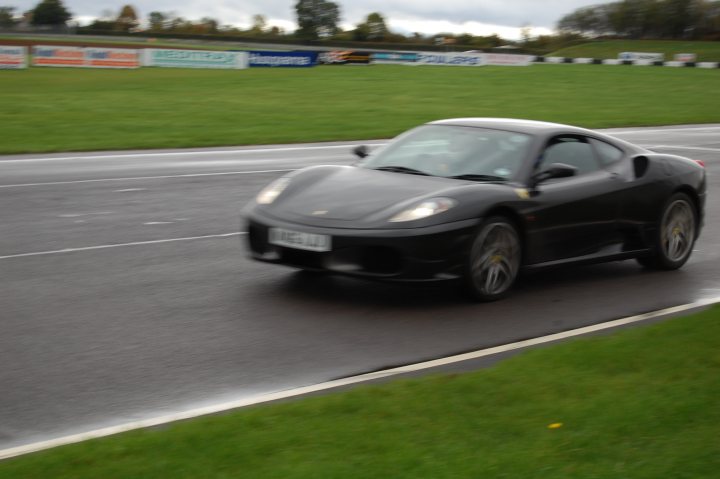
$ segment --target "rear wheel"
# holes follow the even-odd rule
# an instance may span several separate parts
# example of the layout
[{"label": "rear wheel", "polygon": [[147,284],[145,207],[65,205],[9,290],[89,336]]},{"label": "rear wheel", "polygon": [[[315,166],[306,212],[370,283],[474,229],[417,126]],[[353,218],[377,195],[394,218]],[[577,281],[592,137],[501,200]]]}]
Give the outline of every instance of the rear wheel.
[{"label": "rear wheel", "polygon": [[666,202],[661,215],[660,222],[653,241],[654,250],[651,255],[636,259],[643,266],[654,269],[671,270],[680,268],[688,259],[692,251],[696,237],[697,225],[697,214],[692,200],[685,193],[676,193]]},{"label": "rear wheel", "polygon": [[468,259],[465,278],[466,289],[474,299],[481,301],[493,301],[506,296],[516,280],[519,271],[521,259],[521,248],[520,239],[514,224],[504,217],[491,217],[484,222],[473,241]]}]

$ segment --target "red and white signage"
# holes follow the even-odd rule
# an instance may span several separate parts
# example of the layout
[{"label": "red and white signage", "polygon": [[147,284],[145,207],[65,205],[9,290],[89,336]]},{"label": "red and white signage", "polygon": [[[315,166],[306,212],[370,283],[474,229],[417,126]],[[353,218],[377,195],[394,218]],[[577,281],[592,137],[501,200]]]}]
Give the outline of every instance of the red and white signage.
[{"label": "red and white signage", "polygon": [[85,67],[85,62],[84,49],[81,47],[55,46],[45,46],[39,45],[33,47],[33,57],[32,66],[39,66],[64,67]]},{"label": "red and white signage", "polygon": [[23,69],[27,67],[27,47],[19,46],[4,46],[0,45],[0,69]]},{"label": "red and white signage", "polygon": [[697,58],[696,54],[692,53],[679,53],[674,55],[674,61],[685,62],[696,62]]},{"label": "red and white signage", "polygon": [[56,46],[34,46],[33,51],[33,66],[76,67],[103,68],[140,68],[140,56],[137,49],[99,48],[90,47],[86,48],[80,47]]},{"label": "red and white signage", "polygon": [[140,56],[137,49],[100,48],[85,48],[85,66],[93,68],[140,68]]}]

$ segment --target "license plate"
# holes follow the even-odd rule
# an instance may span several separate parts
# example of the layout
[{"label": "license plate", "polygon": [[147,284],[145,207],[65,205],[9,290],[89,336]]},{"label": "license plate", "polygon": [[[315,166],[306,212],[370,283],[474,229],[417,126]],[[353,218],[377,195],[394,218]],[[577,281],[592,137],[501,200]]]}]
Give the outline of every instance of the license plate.
[{"label": "license plate", "polygon": [[294,231],[277,228],[271,228],[269,231],[269,243],[276,245],[292,248],[310,251],[323,252],[331,250],[331,236]]}]

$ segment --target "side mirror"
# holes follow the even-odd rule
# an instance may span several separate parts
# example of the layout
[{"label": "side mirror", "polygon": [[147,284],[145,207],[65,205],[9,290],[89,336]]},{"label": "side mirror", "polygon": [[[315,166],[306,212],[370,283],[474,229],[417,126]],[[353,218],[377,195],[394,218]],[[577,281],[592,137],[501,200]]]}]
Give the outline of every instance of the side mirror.
[{"label": "side mirror", "polygon": [[361,159],[366,157],[370,155],[369,154],[368,147],[365,145],[358,145],[353,149],[353,153]]},{"label": "side mirror", "polygon": [[576,175],[578,170],[576,167],[561,163],[552,163],[544,170],[533,175],[530,182],[530,187],[533,188],[539,184],[550,179],[570,177]]}]

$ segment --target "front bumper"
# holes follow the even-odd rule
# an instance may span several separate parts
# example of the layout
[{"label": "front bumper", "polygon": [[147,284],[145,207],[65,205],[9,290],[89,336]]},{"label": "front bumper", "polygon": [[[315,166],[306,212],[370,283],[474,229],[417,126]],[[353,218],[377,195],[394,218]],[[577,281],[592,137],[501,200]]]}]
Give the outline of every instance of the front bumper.
[{"label": "front bumper", "polygon": [[[251,258],[259,261],[351,276],[392,281],[434,281],[455,279],[461,276],[472,238],[480,221],[475,219],[420,228],[386,229],[323,228],[282,221],[252,212],[247,221],[247,241]],[[327,252],[314,252],[274,245],[268,242],[269,229],[273,227],[316,234],[330,235],[332,239],[332,250]]]}]

